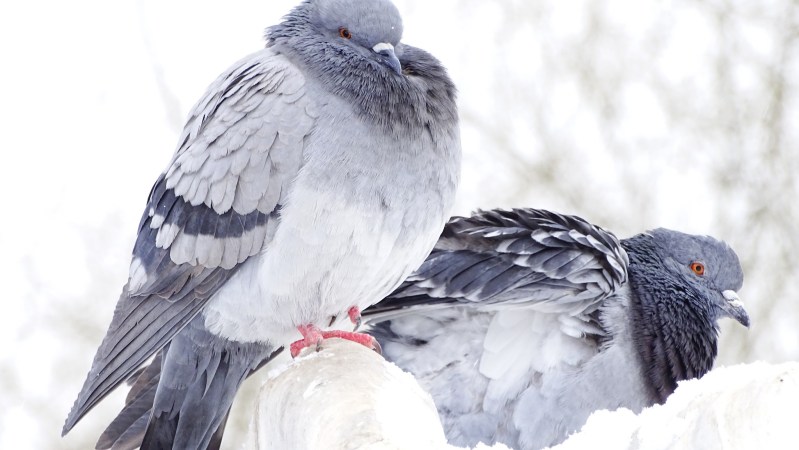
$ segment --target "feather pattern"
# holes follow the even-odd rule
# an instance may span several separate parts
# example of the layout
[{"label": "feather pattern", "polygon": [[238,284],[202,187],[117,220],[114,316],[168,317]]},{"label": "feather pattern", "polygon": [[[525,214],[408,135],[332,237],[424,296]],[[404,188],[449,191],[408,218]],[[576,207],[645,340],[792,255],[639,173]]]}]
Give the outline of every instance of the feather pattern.
[{"label": "feather pattern", "polygon": [[[196,317],[185,331],[174,338],[167,349],[161,367],[161,379],[151,403],[153,418],[142,439],[142,448],[166,448],[177,442],[186,448],[209,448],[214,436],[221,433],[220,428],[224,426],[233,397],[244,379],[263,363],[271,359],[273,351],[270,347],[255,343],[240,343],[221,339],[206,330],[203,317]],[[141,408],[145,408],[149,396],[141,396]],[[219,406],[215,408],[202,407],[209,404]]]},{"label": "feather pattern", "polygon": [[[273,235],[279,221],[280,201],[287,186],[299,170],[303,154],[302,137],[310,133],[314,119],[309,113],[310,101],[302,95],[304,78],[285,58],[265,48],[243,59],[216,80],[193,110],[180,140],[181,144],[169,168],[154,184],[140,224],[138,237],[134,247],[129,280],[120,297],[109,330],[98,351],[84,386],[64,426],[65,433],[92,407],[169,341],[195,317],[208,301],[247,259],[260,252]],[[266,184],[254,175],[269,158],[280,162],[280,170],[269,170]],[[221,128],[229,128],[232,135],[249,135],[247,140],[231,140]],[[292,129],[284,133],[292,138],[277,138],[290,123]],[[258,120],[250,119],[249,114],[258,115]],[[231,172],[233,166],[241,173]]]},{"label": "feather pattern", "polygon": [[627,280],[628,256],[614,235],[575,216],[561,215],[547,211],[514,209],[482,211],[471,217],[455,217],[447,224],[437,245],[422,266],[389,297],[370,309],[370,313],[378,320],[395,311],[418,305],[428,307],[441,303],[474,303],[482,308],[521,306],[573,315],[590,314],[597,305]]},{"label": "feather pattern", "polygon": [[150,415],[160,377],[162,360],[162,355],[168,350],[168,345],[159,351],[149,364],[132,374],[128,381],[131,387],[125,400],[125,407],[104,431],[97,442],[96,449],[101,450],[111,449],[116,450],[130,450],[140,447]]},{"label": "feather pattern", "polygon": [[220,215],[231,209],[244,216],[256,210],[264,213],[272,212],[280,198],[280,191],[269,192],[270,181],[275,177],[282,184],[295,175],[302,161],[302,139],[311,132],[315,117],[308,97],[303,94],[304,78],[285,57],[267,48],[245,58],[216,80],[195,107],[180,138],[180,145],[165,175],[166,186],[192,205],[204,204]]}]

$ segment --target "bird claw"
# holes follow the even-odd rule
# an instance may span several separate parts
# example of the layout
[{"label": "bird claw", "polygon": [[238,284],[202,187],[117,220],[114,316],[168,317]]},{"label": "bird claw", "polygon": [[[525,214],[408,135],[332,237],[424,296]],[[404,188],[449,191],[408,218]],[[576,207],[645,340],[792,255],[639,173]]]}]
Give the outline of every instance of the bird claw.
[{"label": "bird claw", "polygon": [[303,338],[290,344],[290,351],[292,358],[296,358],[302,350],[313,345],[315,345],[317,351],[321,350],[321,343],[324,338],[321,331],[315,325],[302,325],[297,327],[298,331],[302,334]]},{"label": "bird claw", "polygon": [[293,342],[290,346],[290,351],[292,358],[296,358],[303,349],[315,345],[317,351],[321,350],[322,340],[330,338],[338,338],[347,340],[358,343],[382,355],[382,348],[376,339],[370,335],[364,333],[360,333],[336,330],[328,331],[320,331],[315,325],[304,325],[297,328],[303,336],[303,339]]},{"label": "bird claw", "polygon": [[381,355],[382,355],[382,348],[377,340],[372,336],[368,334],[336,330],[328,331],[322,332],[322,334],[325,339],[330,338],[338,338],[358,343],[372,350]]},{"label": "bird claw", "polygon": [[358,330],[362,323],[362,319],[360,311],[357,306],[353,306],[348,309],[347,313],[350,319],[354,325],[354,331]]},{"label": "bird claw", "polygon": [[373,337],[373,346],[370,348],[374,351],[379,355],[381,356],[383,355],[382,351],[382,347],[379,342],[375,339]]}]

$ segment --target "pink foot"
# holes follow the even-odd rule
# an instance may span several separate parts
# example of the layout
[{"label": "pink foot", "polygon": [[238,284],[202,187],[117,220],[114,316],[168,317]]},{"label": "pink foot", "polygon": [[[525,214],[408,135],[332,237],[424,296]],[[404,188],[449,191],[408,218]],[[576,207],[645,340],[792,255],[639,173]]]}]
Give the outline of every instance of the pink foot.
[{"label": "pink foot", "polygon": [[301,351],[305,348],[315,345],[318,351],[321,343],[323,339],[332,338],[339,338],[355,342],[365,346],[370,349],[382,355],[382,349],[378,342],[371,336],[367,334],[335,330],[329,331],[320,331],[315,325],[302,325],[297,328],[303,336],[303,339],[296,341],[290,345],[290,352],[292,357],[296,358]]},{"label": "pink foot", "polygon": [[335,330],[322,332],[324,338],[338,338],[347,340],[358,343],[382,355],[382,348],[376,339],[369,334]]},{"label": "pink foot", "polygon": [[292,358],[296,358],[302,349],[315,345],[318,349],[323,339],[322,333],[315,325],[301,325],[296,328],[303,335],[303,339],[293,342],[290,346],[290,351]]}]

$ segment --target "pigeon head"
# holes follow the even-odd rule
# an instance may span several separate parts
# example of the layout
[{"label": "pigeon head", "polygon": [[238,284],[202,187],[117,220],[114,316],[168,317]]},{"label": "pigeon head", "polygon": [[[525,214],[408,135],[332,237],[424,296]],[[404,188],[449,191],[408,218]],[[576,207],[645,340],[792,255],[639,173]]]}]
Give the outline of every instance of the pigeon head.
[{"label": "pigeon head", "polygon": [[748,328],[750,319],[737,294],[743,283],[743,271],[737,256],[730,246],[723,242],[708,236],[691,235],[661,228],[648,233],[653,237],[664,265],[675,275],[679,277],[699,295],[716,319],[729,316]]},{"label": "pigeon head", "polygon": [[312,66],[316,63],[329,61],[354,63],[355,67],[361,68],[368,67],[372,70],[388,70],[399,76],[403,70],[395,52],[402,35],[402,20],[396,7],[389,0],[307,0],[298,6],[284,18],[282,23],[268,29],[266,35],[267,39],[287,46],[297,51],[303,56],[316,56],[308,61]]},{"label": "pigeon head", "polygon": [[[434,137],[440,134],[451,134],[458,120],[455,102],[455,88],[447,73],[437,59],[422,50],[400,43],[403,29],[402,20],[396,7],[389,0],[306,0],[285,16],[282,22],[266,30],[267,46],[288,56],[327,91],[343,98],[346,104],[357,114],[393,134],[407,139],[409,133],[421,134],[429,128]],[[444,92],[439,96],[430,96],[430,92]]]},{"label": "pigeon head", "polygon": [[317,0],[317,15],[313,20],[317,28],[331,37],[331,42],[337,43],[339,47],[345,46],[358,53],[363,57],[373,59],[385,65],[398,74],[402,71],[400,62],[395,53],[395,47],[399,44],[402,34],[402,21],[398,11],[392,3],[386,0]]},{"label": "pigeon head", "polygon": [[621,242],[631,259],[628,269],[630,288],[633,294],[630,306],[630,316],[633,344],[636,349],[647,381],[655,401],[663,402],[675,389],[678,381],[700,377],[712,368],[717,352],[718,318],[732,317],[744,325],[749,326],[749,318],[735,292],[741,288],[743,281],[742,269],[735,253],[728,245],[711,237],[690,235],[666,229],[658,229],[632,237]]}]

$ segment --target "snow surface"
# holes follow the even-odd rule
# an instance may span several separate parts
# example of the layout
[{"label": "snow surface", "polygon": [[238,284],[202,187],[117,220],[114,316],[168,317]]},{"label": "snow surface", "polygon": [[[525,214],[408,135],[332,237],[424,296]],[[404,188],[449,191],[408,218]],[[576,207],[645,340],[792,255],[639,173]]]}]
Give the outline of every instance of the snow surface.
[{"label": "snow surface", "polygon": [[751,364],[717,368],[700,379],[681,382],[675,392],[664,404],[647,408],[637,415],[626,409],[598,411],[591,415],[583,429],[550,450],[613,449],[637,450],[682,449],[791,449],[798,448],[795,431],[797,415],[796,406],[799,399],[799,363],[793,362],[776,365],[758,362]]},{"label": "snow surface", "polygon": [[250,449],[364,449],[446,449],[446,440],[431,397],[421,389],[411,375],[386,362],[377,354],[358,344],[338,339],[325,340],[321,352],[305,352],[290,364],[270,372],[270,379],[262,387],[245,448]]},{"label": "snow surface", "polygon": [[[433,401],[412,376],[361,345],[338,339],[326,340],[320,352],[305,352],[298,358],[271,372],[261,391],[245,448],[249,450],[284,449],[376,450],[393,449],[459,450],[447,443]],[[675,392],[665,404],[647,408],[637,415],[628,409],[594,412],[582,430],[551,450],[613,449],[646,450],[671,449],[796,449],[794,430],[796,419],[795,407],[799,397],[799,361],[775,365],[758,362],[751,364],[717,368],[700,379],[681,382]],[[473,450],[508,450],[507,446],[478,444]],[[285,418],[299,418],[293,422]]]},{"label": "snow surface", "polygon": [[[458,450],[459,448],[448,445],[432,398],[423,390],[412,376],[363,346],[339,339],[329,339],[324,342],[322,350],[318,352],[305,351],[292,362],[281,361],[279,367],[269,371],[269,379],[262,387],[248,437],[244,448],[250,450],[318,449],[335,450],[397,450],[414,449],[435,450]],[[487,446],[480,443],[474,450],[509,450],[505,445]]]},{"label": "snow surface", "polygon": [[[366,450],[467,450],[447,444],[436,410],[431,398],[410,375],[363,346],[338,339],[326,340],[320,352],[308,352],[272,371],[257,400],[257,410],[252,422],[245,450],[293,449]],[[582,430],[551,450],[616,449],[639,450],[680,449],[796,449],[794,430],[796,418],[795,408],[799,395],[799,361],[775,365],[758,362],[753,364],[716,368],[701,379],[682,382],[665,404],[646,408],[638,415],[627,409],[597,411],[591,416]],[[473,450],[509,450],[507,446],[478,444]]]}]

